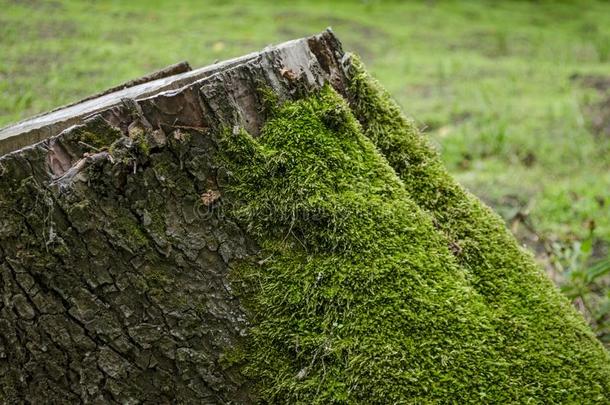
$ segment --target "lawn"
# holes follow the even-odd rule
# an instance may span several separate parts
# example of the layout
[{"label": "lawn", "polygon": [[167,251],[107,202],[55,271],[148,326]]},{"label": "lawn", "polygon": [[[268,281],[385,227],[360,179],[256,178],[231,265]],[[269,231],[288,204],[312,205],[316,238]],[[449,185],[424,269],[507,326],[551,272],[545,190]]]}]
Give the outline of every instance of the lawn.
[{"label": "lawn", "polygon": [[348,50],[357,52],[369,68],[437,146],[442,158],[460,182],[499,212],[516,235],[533,250],[543,266],[587,316],[601,338],[610,343],[608,280],[603,276],[610,243],[610,15],[610,4],[591,2],[481,2],[417,2],[364,1],[356,2],[288,1],[230,3],[226,1],[21,1],[0,1],[0,126],[75,100],[185,58],[195,67],[260,49],[266,45],[318,32],[331,25]]}]

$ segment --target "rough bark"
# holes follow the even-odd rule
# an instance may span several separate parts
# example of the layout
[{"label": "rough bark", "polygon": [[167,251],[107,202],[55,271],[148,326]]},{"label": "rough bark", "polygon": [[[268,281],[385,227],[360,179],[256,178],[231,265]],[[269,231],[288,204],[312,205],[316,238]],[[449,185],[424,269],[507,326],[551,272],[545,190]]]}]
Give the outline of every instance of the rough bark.
[{"label": "rough bark", "polygon": [[0,398],[3,403],[242,403],[252,400],[248,387],[226,354],[238,344],[247,327],[246,315],[226,276],[233,261],[256,252],[256,246],[239,227],[213,208],[219,202],[224,174],[217,164],[218,147],[213,133],[221,127],[241,126],[255,134],[264,120],[260,88],[268,88],[285,100],[330,81],[340,88],[343,73],[337,64],[342,55],[341,46],[329,31],[320,35],[291,42],[222,64],[149,82],[91,99],[0,130],[0,215]]}]

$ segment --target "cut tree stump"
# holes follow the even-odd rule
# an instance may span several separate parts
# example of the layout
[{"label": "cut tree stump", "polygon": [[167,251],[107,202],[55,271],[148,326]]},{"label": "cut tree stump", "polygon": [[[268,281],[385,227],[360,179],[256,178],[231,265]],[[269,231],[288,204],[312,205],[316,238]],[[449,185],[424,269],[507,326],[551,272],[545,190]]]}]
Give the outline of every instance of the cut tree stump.
[{"label": "cut tree stump", "polygon": [[[383,139],[369,135],[394,124],[382,120],[381,108],[355,92],[359,82],[354,63],[330,29],[318,35],[296,40],[194,71],[184,62],[78,102],[0,130],[0,403],[213,403],[292,402],[381,403],[416,402],[514,402],[572,400],[604,403],[610,394],[608,356],[584,322],[538,270],[491,212],[447,177],[437,184],[435,175],[442,172],[440,161],[424,146],[414,148],[407,157],[399,153],[402,137]],[[358,249],[312,248],[295,218],[284,226],[277,241],[232,215],[239,200],[230,184],[236,174],[227,168],[223,136],[249,133],[256,140],[278,106],[330,91],[343,101],[321,116],[327,131],[338,131],[353,120],[349,134],[368,134],[372,147],[362,140],[363,155],[383,152],[375,162],[397,191],[385,192],[388,200],[404,197],[428,234],[401,247],[407,253],[399,263],[411,272],[391,271],[360,298],[350,293],[349,275],[338,281],[355,301],[353,306],[335,289],[319,298],[316,317],[343,311],[334,323],[320,325],[295,313],[276,342],[277,358],[257,358],[269,368],[248,368],[249,340],[262,314],[253,314],[252,298],[237,275],[244,262],[273,273],[278,260],[265,245],[288,246],[286,257],[302,258],[302,268],[319,254],[351,267],[359,265]],[[359,299],[376,299],[410,307],[389,313],[378,307],[362,325],[348,323]],[[452,297],[429,306],[422,300],[374,290],[394,276],[399,287]],[[434,316],[449,307],[452,316],[417,330],[409,317],[423,312]],[[281,176],[291,163],[281,156],[268,165]],[[312,304],[298,292],[284,299],[300,308]],[[431,280],[412,276],[441,263],[450,270],[430,272]],[[397,331],[378,327],[396,318],[407,324]],[[317,217],[310,218],[327,235],[336,230]],[[381,238],[410,233],[410,226],[393,232],[379,230]],[[312,276],[312,285],[327,282],[322,273]],[[400,336],[376,346],[376,336]],[[313,336],[325,338],[308,352]],[[426,249],[439,253],[426,264]],[[311,142],[311,148],[324,148],[324,142]],[[409,124],[401,118],[396,118],[397,128]],[[416,257],[424,261],[421,266],[406,259]],[[358,153],[350,161],[358,164]]]},{"label": "cut tree stump", "polygon": [[[183,64],[166,71],[171,75],[150,75],[153,80],[141,82],[41,115],[0,130],[0,286],[3,298],[0,304],[0,395],[7,403],[84,402],[151,403],[248,402],[248,387],[233,367],[223,364],[220,357],[246,333],[247,319],[226,278],[231,261],[255,252],[255,244],[232,222],[213,213],[209,208],[219,187],[219,172],[215,165],[216,144],[207,136],[192,137],[225,126],[241,126],[256,134],[262,122],[258,89],[265,84],[285,100],[296,96],[298,88],[314,90],[327,82],[340,83],[344,75],[338,64],[343,54],[339,43],[329,31],[316,36],[292,41],[232,60],[191,71]],[[131,150],[131,143],[140,136],[148,136],[152,150],[159,152],[146,157]],[[117,140],[119,145],[109,153],[109,146]]]}]

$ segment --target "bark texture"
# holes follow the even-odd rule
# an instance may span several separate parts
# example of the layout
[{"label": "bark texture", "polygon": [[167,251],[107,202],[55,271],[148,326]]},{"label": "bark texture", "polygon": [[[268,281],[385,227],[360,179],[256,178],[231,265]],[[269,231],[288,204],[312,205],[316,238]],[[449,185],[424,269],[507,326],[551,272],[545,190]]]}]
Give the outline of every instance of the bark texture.
[{"label": "bark texture", "polygon": [[[68,124],[78,123],[43,141],[0,157],[0,398],[2,403],[243,403],[252,400],[247,386],[225,353],[237,345],[247,326],[246,316],[226,277],[233,260],[255,253],[256,246],[239,227],[214,208],[221,196],[223,174],[217,164],[217,145],[213,133],[221,127],[243,126],[255,134],[264,117],[259,93],[262,85],[283,98],[288,98],[332,80],[341,72],[330,68],[341,48],[331,33],[291,42],[222,66],[204,79],[196,77],[182,88],[134,100],[116,97],[113,106],[86,118],[79,115],[38,128],[39,134],[57,130]],[[30,139],[27,130],[16,136],[17,145]]]}]

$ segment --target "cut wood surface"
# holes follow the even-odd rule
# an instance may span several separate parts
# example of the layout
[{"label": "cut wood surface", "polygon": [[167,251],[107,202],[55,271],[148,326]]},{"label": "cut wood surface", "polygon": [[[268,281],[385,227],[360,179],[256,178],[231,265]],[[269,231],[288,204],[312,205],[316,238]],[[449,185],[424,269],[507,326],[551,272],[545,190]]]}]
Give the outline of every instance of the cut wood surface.
[{"label": "cut wood surface", "polygon": [[158,94],[164,92],[178,91],[185,86],[191,86],[205,78],[220,72],[226,71],[235,66],[255,62],[266,58],[270,59],[277,58],[274,63],[282,63],[305,71],[310,75],[309,66],[298,64],[309,61],[304,53],[308,50],[307,39],[301,39],[292,41],[276,46],[271,46],[263,51],[250,54],[194,70],[190,70],[190,66],[183,62],[119,86],[83,100],[25,120],[13,125],[0,129],[0,154],[4,154],[35,143],[56,135],[68,127],[82,123],[86,118],[118,105],[122,99],[132,99],[139,100],[154,97]]}]

